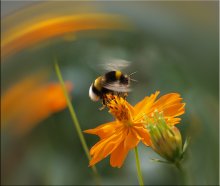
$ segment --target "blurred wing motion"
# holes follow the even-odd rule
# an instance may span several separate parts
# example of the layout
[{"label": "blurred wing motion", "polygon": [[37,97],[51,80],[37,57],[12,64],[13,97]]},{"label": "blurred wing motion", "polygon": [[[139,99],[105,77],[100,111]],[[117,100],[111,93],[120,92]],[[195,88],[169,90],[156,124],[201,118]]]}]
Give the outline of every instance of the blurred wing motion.
[{"label": "blurred wing motion", "polygon": [[131,90],[129,86],[130,85],[126,85],[119,82],[121,81],[114,81],[116,82],[106,83],[104,84],[103,87],[110,90],[117,92],[130,92]]},{"label": "blurred wing motion", "polygon": [[103,63],[99,65],[102,69],[104,69],[108,71],[114,71],[121,70],[127,67],[132,63],[126,60],[120,59],[105,59],[107,60],[102,60],[104,61]]}]

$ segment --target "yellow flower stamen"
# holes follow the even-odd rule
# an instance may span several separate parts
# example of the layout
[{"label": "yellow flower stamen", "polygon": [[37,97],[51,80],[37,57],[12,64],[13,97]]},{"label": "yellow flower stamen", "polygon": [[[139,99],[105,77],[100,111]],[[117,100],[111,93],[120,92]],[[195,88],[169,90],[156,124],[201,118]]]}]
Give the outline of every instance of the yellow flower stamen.
[{"label": "yellow flower stamen", "polygon": [[130,111],[126,101],[124,98],[116,96],[117,95],[108,95],[106,96],[108,101],[107,102],[107,107],[109,108],[109,112],[119,121],[124,123],[125,125],[130,126],[132,125],[133,119]]}]

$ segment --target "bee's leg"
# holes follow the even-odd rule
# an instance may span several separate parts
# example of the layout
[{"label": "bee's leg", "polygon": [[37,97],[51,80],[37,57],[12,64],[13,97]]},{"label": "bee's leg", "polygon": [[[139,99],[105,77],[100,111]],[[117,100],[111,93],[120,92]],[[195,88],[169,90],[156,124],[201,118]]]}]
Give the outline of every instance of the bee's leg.
[{"label": "bee's leg", "polygon": [[122,97],[122,94],[120,92],[116,92],[115,95],[118,97]]},{"label": "bee's leg", "polygon": [[98,109],[100,110],[100,111],[104,109],[105,109],[106,106],[104,105]]},{"label": "bee's leg", "polygon": [[123,96],[124,99],[126,99],[128,95],[128,93],[124,93]]},{"label": "bee's leg", "polygon": [[104,109],[106,106],[106,100],[104,96],[102,99],[102,107],[99,108],[100,111]]},{"label": "bee's leg", "polygon": [[128,93],[120,92],[119,91],[118,96],[124,98],[122,99],[126,99],[128,95]]}]

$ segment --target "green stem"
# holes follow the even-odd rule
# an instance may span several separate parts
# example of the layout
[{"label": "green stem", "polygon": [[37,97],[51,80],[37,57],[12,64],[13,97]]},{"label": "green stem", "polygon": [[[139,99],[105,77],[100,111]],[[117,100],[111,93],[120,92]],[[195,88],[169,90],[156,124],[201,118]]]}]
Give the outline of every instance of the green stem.
[{"label": "green stem", "polygon": [[137,173],[138,177],[139,185],[142,186],[144,185],[143,180],[142,174],[141,171],[139,158],[137,146],[136,146],[134,150],[135,151],[136,165],[137,169]]},{"label": "green stem", "polygon": [[182,166],[180,162],[176,162],[175,165],[178,170],[180,174],[180,181],[179,185],[188,185],[188,182],[186,173]]},{"label": "green stem", "polygon": [[[62,76],[57,60],[56,58],[54,63],[56,74],[59,80],[63,90],[63,92],[67,102],[67,106],[68,106],[71,117],[76,129],[81,142],[84,150],[89,161],[91,160],[91,157],[89,153],[89,150],[84,137],[79,123],[75,112],[72,104],[71,103],[71,102],[66,89]],[[95,166],[92,166],[92,169],[96,177],[97,181],[99,184],[100,186],[100,179],[97,170]]]}]

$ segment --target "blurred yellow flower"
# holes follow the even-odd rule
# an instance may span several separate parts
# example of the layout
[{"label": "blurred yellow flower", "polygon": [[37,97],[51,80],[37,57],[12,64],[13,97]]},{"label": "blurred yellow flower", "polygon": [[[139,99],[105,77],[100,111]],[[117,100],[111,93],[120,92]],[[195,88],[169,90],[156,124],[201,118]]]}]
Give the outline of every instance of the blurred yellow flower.
[{"label": "blurred yellow flower", "polygon": [[137,146],[141,140],[147,146],[151,145],[151,141],[149,133],[146,128],[147,122],[149,118],[153,118],[153,114],[155,110],[163,111],[165,119],[167,120],[169,124],[174,125],[180,121],[180,119],[176,117],[184,113],[184,103],[180,103],[182,99],[179,94],[173,93],[163,96],[156,101],[159,91],[155,92],[157,93],[151,95],[150,97],[146,97],[141,101],[133,107],[125,100],[121,97],[107,95],[107,107],[109,108],[109,112],[115,117],[115,121],[101,125],[93,129],[86,130],[84,132],[97,135],[100,137],[100,141],[93,146],[90,151],[90,154],[92,158],[90,162],[90,167],[103,159],[109,155],[111,155],[110,159],[110,163],[112,167],[121,167],[129,151],[130,150]]}]

